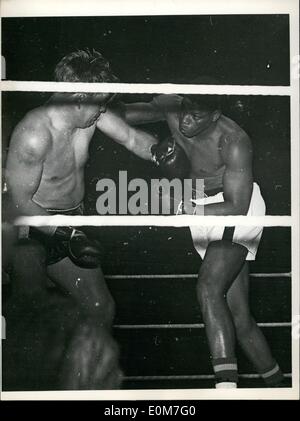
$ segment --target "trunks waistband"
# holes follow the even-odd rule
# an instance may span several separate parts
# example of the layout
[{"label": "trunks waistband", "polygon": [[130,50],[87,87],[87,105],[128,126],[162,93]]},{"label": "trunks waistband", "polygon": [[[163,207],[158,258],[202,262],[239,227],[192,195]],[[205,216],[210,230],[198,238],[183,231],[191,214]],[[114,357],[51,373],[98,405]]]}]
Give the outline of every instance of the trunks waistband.
[{"label": "trunks waistband", "polygon": [[204,192],[206,197],[214,196],[215,195],[221,192],[223,192],[223,186],[219,187],[218,187],[214,189],[209,190],[205,190]]},{"label": "trunks waistband", "polygon": [[63,215],[83,215],[84,211],[84,206],[82,202],[77,205],[71,208],[65,209],[58,209],[48,208],[46,209],[49,214],[54,215],[60,214]]},{"label": "trunks waistband", "polygon": [[200,194],[197,190],[193,189],[192,195],[193,199],[203,198],[213,196],[221,192],[223,192],[223,187],[219,187],[214,189],[209,190],[205,190],[203,196],[203,191],[201,196],[198,195]]}]

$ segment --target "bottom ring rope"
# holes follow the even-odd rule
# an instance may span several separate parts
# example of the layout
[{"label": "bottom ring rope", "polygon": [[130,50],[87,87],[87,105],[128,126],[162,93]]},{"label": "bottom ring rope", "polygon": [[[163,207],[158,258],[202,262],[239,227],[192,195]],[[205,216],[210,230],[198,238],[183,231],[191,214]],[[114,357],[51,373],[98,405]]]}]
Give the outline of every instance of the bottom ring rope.
[{"label": "bottom ring rope", "polygon": [[[134,380],[138,381],[149,380],[214,380],[215,376],[213,374],[210,374],[206,375],[185,375],[153,376],[124,376],[123,379],[126,380]],[[257,379],[262,377],[258,374],[241,374],[240,373],[239,378],[246,379]],[[289,373],[286,373],[282,375],[286,378],[291,378],[293,374]]]},{"label": "bottom ring rope", "polygon": [[[174,324],[168,323],[170,324],[153,324],[137,325],[139,324],[133,325],[135,324],[129,325],[114,325],[114,328],[119,329],[201,329],[205,327],[203,323],[193,324]],[[259,328],[260,327],[291,327],[291,322],[269,322],[271,323],[265,322],[267,323],[258,323]]]},{"label": "bottom ring rope", "polygon": [[[134,275],[106,275],[105,278],[110,280],[139,279],[178,279],[182,278],[187,279],[193,279],[198,277],[198,274],[157,274],[153,275],[143,274],[138,274]],[[279,273],[250,273],[249,276],[256,278],[275,278],[282,277],[291,278],[291,272],[281,272],[283,273],[277,272]]]}]

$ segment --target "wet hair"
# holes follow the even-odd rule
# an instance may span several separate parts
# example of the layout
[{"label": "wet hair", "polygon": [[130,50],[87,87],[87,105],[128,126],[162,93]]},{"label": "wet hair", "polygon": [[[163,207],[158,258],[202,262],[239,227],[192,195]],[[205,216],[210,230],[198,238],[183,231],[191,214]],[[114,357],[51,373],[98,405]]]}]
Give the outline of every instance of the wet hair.
[{"label": "wet hair", "polygon": [[221,110],[221,104],[219,96],[212,95],[192,94],[187,94],[189,95],[184,95],[184,98],[188,99],[189,101],[199,109],[203,111],[212,112],[217,110]]},{"label": "wet hair", "polygon": [[63,57],[56,66],[54,72],[55,81],[68,82],[85,82],[90,83],[97,82],[99,83],[104,82],[109,83],[118,82],[118,78],[112,73],[109,62],[105,59],[101,53],[95,50],[84,49],[73,52]]}]

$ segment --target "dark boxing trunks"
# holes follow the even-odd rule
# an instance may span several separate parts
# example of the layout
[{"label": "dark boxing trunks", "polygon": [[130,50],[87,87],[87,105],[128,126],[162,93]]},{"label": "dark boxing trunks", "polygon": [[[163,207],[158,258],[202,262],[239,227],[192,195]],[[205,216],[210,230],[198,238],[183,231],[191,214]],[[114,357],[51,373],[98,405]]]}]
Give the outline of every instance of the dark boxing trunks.
[{"label": "dark boxing trunks", "polygon": [[[29,238],[36,240],[44,246],[46,253],[46,265],[49,265],[57,263],[69,255],[67,253],[66,241],[59,241],[53,237],[50,237],[40,231],[34,227],[30,227],[29,234]],[[64,210],[56,209],[47,209],[47,212],[51,215],[70,215],[75,216],[84,214],[84,207],[81,202],[79,205],[73,208],[68,209]]]}]

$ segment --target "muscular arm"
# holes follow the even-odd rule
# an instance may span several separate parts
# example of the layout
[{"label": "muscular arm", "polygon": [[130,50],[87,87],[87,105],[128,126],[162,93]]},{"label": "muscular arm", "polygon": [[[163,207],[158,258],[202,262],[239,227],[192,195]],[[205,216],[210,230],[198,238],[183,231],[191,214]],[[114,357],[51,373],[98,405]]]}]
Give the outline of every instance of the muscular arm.
[{"label": "muscular arm", "polygon": [[18,214],[27,216],[42,215],[47,215],[47,211],[40,207],[33,201],[33,197],[39,186],[42,175],[43,167],[43,163],[50,144],[50,140],[47,133],[37,133],[32,130],[24,128],[17,128],[13,134],[9,149],[7,164],[6,178],[10,195],[14,205],[17,209]]},{"label": "muscular arm", "polygon": [[122,110],[124,114],[124,117],[128,123],[134,125],[150,123],[164,120],[164,115],[161,110],[156,107],[151,103],[133,103],[131,104],[123,104]]},{"label": "muscular arm", "polygon": [[223,188],[224,202],[221,203],[209,204],[204,207],[204,215],[246,215],[248,210],[251,198],[253,184],[252,167],[252,149],[250,140],[247,138],[243,138],[237,140],[231,141],[229,145],[224,148],[223,156],[226,167],[223,178]]},{"label": "muscular arm", "polygon": [[152,145],[158,143],[155,137],[145,132],[138,129],[132,127],[118,115],[114,113],[109,109],[103,114],[102,114],[97,123],[98,129],[121,145],[125,146],[128,150],[132,152],[138,156],[146,160],[151,160],[152,156],[150,149]]}]

